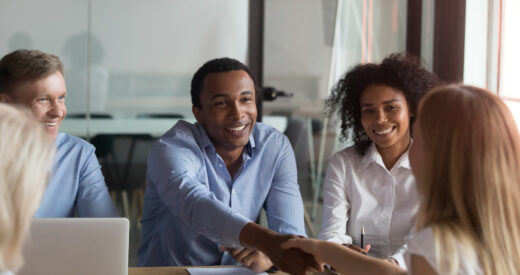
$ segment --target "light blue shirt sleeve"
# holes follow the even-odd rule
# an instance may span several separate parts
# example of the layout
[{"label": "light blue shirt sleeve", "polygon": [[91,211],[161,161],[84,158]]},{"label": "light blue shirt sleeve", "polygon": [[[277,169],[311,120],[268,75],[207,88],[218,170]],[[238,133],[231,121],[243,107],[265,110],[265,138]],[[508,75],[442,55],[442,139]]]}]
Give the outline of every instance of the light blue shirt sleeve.
[{"label": "light blue shirt sleeve", "polygon": [[250,221],[235,212],[229,207],[215,197],[214,193],[209,190],[208,185],[201,182],[197,175],[199,169],[204,166],[199,156],[200,150],[192,144],[177,139],[174,145],[161,141],[152,149],[148,160],[149,174],[157,189],[157,193],[166,207],[197,233],[202,235],[218,243],[230,246],[239,246],[239,234],[243,226]]},{"label": "light blue shirt sleeve", "polygon": [[78,217],[120,217],[109,194],[101,170],[98,160],[93,150],[88,155],[81,170],[79,177],[78,189],[76,201],[76,206]]},{"label": "light blue shirt sleeve", "polygon": [[53,166],[52,176],[47,186],[40,205],[35,214],[35,218],[54,218],[73,217],[76,209],[79,217],[119,217],[118,213],[108,192],[100,167],[99,163],[95,155],[95,149],[92,145],[81,139],[66,134],[60,133],[56,140],[57,151]]},{"label": "light blue shirt sleeve", "polygon": [[303,215],[303,202],[301,197],[297,180],[297,170],[295,158],[293,150],[287,138],[283,136],[278,162],[274,174],[271,187],[265,205],[267,219],[269,228],[277,232],[301,235],[306,237]]}]

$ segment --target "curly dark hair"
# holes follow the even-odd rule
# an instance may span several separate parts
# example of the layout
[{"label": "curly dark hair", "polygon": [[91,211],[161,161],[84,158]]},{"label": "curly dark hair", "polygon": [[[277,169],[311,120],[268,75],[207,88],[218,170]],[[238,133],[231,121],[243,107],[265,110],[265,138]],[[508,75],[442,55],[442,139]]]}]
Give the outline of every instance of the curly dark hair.
[{"label": "curly dark hair", "polygon": [[[329,116],[337,112],[340,119],[341,135],[341,140],[344,141],[351,137],[353,138],[355,149],[361,156],[365,154],[372,142],[364,131],[361,121],[361,110],[360,101],[361,95],[367,86],[374,85],[386,85],[399,90],[404,94],[411,114],[416,114],[419,100],[432,88],[439,85],[440,81],[434,73],[430,72],[423,67],[420,59],[414,56],[401,54],[392,54],[385,58],[381,64],[359,64],[346,73],[346,75],[332,88],[330,96],[326,99],[326,112]],[[411,116],[410,121],[410,129],[415,119],[415,116]],[[351,134],[349,130],[352,129]]]}]

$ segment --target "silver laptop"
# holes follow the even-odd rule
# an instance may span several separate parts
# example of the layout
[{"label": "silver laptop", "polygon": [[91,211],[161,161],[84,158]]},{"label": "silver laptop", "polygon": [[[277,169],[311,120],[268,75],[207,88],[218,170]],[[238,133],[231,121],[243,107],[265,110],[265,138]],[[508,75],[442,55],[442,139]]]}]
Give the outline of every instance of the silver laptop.
[{"label": "silver laptop", "polygon": [[129,221],[125,218],[47,218],[43,219],[33,219],[29,236],[24,246],[23,252],[25,263],[17,275],[51,275],[71,274],[80,275],[102,274],[119,275],[128,275],[128,269]]}]

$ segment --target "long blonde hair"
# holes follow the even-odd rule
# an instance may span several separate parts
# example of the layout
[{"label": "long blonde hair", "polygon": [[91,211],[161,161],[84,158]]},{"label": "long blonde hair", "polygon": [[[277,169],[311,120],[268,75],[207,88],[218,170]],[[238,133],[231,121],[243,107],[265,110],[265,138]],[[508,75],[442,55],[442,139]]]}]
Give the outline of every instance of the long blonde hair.
[{"label": "long blonde hair", "polygon": [[421,102],[418,113],[421,135],[424,141],[425,157],[422,178],[417,179],[424,196],[418,216],[418,228],[432,227],[435,239],[438,263],[442,274],[456,274],[460,264],[466,264],[475,267],[479,265],[484,274],[516,275],[520,273],[520,179],[520,136],[510,111],[497,96],[485,90],[469,86],[450,85],[434,89]]},{"label": "long blonde hair", "polygon": [[50,171],[55,150],[51,136],[45,133],[42,127],[28,110],[24,110],[4,104],[0,104],[0,225],[0,272],[8,270],[15,271],[23,264],[21,249],[33,215],[39,205]]}]

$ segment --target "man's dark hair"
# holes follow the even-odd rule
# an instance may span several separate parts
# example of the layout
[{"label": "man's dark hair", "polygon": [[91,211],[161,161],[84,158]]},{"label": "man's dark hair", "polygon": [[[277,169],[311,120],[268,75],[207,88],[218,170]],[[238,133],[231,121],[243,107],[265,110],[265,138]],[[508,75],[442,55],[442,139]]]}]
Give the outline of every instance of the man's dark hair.
[{"label": "man's dark hair", "polygon": [[213,59],[207,62],[201,67],[197,71],[194,75],[191,82],[191,97],[192,103],[196,108],[201,108],[200,99],[200,94],[203,83],[205,78],[208,74],[225,72],[237,70],[244,70],[251,78],[255,87],[255,95],[257,90],[256,85],[256,81],[249,69],[246,65],[237,60],[226,57],[222,58]]},{"label": "man's dark hair", "polygon": [[62,63],[58,57],[54,55],[42,52],[38,50],[17,50],[4,56],[0,61],[0,93],[10,94],[15,90],[17,86],[28,81],[34,81],[51,75],[59,71],[63,76],[63,67]]},{"label": "man's dark hair", "polygon": [[337,113],[340,120],[341,134],[342,141],[348,140],[350,135],[348,130],[353,129],[351,133],[356,151],[363,156],[372,142],[365,132],[361,122],[361,96],[366,87],[372,85],[385,85],[400,90],[405,96],[410,114],[410,131],[416,115],[419,100],[430,90],[441,83],[437,76],[423,67],[421,61],[416,57],[409,55],[393,54],[383,59],[382,64],[360,64],[349,70],[343,78],[339,80],[335,87],[332,88],[331,93],[326,102],[327,114]]}]

